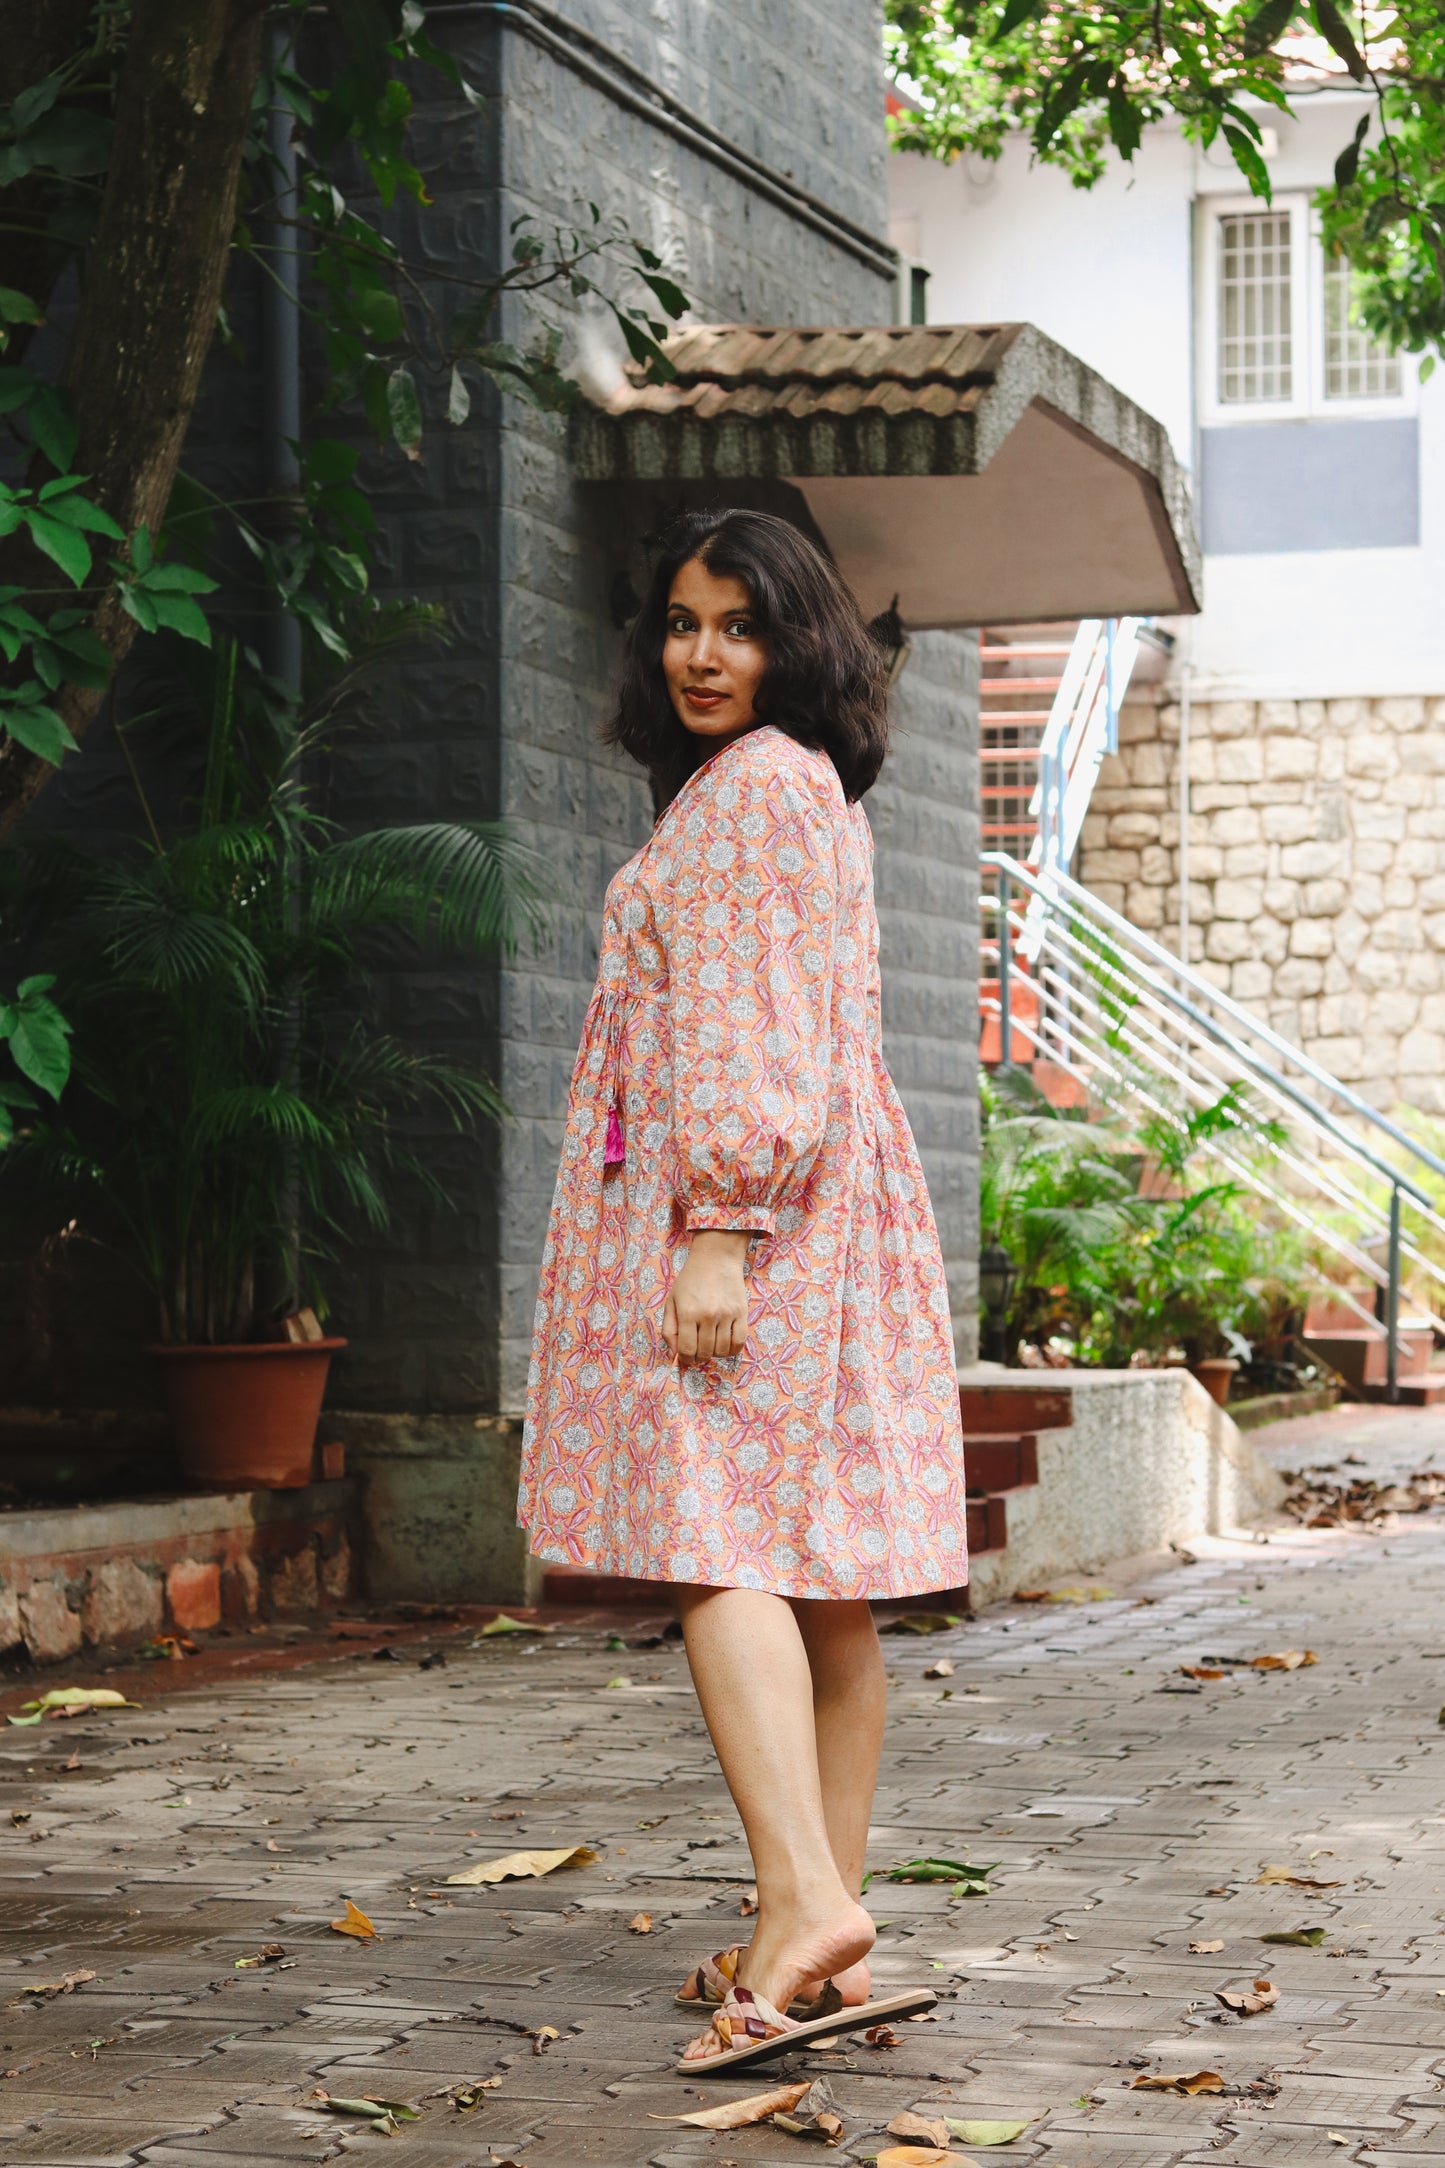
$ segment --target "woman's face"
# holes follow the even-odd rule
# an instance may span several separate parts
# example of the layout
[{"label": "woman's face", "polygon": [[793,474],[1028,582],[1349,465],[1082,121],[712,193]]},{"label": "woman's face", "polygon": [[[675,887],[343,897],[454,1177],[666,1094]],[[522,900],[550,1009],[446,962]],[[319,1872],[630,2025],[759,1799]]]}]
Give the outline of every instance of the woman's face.
[{"label": "woman's face", "polygon": [[737,577],[717,577],[695,558],[682,566],[674,578],[669,595],[662,665],[674,709],[687,731],[716,745],[724,745],[756,726],[755,696],[768,663],[767,645],[757,630],[748,589]]}]

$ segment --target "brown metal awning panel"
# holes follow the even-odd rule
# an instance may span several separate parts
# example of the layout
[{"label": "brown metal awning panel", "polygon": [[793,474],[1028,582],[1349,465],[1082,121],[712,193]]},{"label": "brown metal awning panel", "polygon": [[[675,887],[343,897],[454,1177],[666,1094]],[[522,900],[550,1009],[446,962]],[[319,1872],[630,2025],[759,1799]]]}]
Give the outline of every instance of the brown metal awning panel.
[{"label": "brown metal awning panel", "polygon": [[1187,487],[1162,426],[1095,372],[1029,324],[820,327],[692,326],[676,334],[666,347],[677,376],[665,384],[647,384],[635,370],[610,406],[589,405],[572,422],[572,466],[583,480],[702,483],[787,480],[798,486],[866,610],[881,609],[897,591],[904,620],[916,628],[1100,615],[1193,612],[1199,608],[1200,568]]}]

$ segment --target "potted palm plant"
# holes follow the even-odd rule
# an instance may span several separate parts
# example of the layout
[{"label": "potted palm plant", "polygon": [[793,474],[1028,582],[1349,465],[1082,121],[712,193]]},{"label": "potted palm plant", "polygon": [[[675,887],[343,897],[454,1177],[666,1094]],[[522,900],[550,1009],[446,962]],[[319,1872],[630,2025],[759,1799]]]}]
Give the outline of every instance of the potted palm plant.
[{"label": "potted palm plant", "polygon": [[324,1311],[318,1275],[350,1233],[386,1228],[397,1181],[406,1176],[439,1193],[408,1133],[425,1113],[463,1128],[499,1115],[499,1095],[484,1075],[406,1044],[379,1023],[363,954],[368,938],[383,929],[454,951],[494,952],[540,923],[540,889],[528,854],[496,824],[449,822],[347,834],[317,810],[305,782],[354,713],[355,674],[332,686],[320,713],[300,714],[253,675],[238,673],[235,646],[219,645],[207,712],[182,702],[178,717],[191,742],[193,783],[173,820],[154,801],[127,751],[143,832],[118,846],[44,845],[33,858],[23,890],[33,942],[63,985],[74,1063],[63,1116],[31,1127],[21,1158],[139,1273],[153,1299],[156,1359],[184,1474],[195,1483],[285,1486],[308,1482],[328,1364],[345,1339],[286,1336],[303,1305]]}]

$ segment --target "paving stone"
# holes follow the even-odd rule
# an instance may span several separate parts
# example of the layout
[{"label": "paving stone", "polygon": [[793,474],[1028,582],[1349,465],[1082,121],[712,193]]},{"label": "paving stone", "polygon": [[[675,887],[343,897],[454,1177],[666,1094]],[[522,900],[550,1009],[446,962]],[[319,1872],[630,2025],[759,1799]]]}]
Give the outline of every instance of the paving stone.
[{"label": "paving stone", "polygon": [[[444,1671],[363,1667],[348,1657],[274,1680],[214,1685],[196,1702],[169,1676],[131,1729],[85,1720],[83,1786],[54,1765],[48,1740],[0,1738],[0,1800],[50,1833],[0,1854],[0,2001],[81,1966],[102,1977],[73,1995],[1,2010],[0,2156],[29,2168],[218,2168],[223,2160],[309,2161],[374,2152],[377,2141],[307,2102],[314,2086],[417,2100],[425,2115],[388,2144],[393,2168],[466,2168],[510,2150],[534,2168],[781,2162],[804,2150],[766,2129],[714,2138],[650,2120],[763,2083],[687,2085],[669,2066],[691,2023],[670,1995],[698,1954],[742,1937],[747,1854],[670,1648],[620,1706],[603,1624],[558,1635],[541,1653],[450,1644]],[[1445,1680],[1416,1650],[1445,1558],[1445,1516],[1430,1515],[1379,1540],[1287,1528],[1265,1546],[1211,1542],[1200,1561],[1062,1620],[1005,1607],[921,1646],[887,1643],[894,1707],[871,1847],[875,1870],[922,1852],[997,1862],[989,1898],[955,1902],[937,1885],[873,1883],[879,1986],[928,1979],[948,1994],[935,2025],[899,2028],[899,2047],[791,2057],[777,2074],[829,2071],[849,2127],[839,2161],[866,2150],[898,2107],[1033,2117],[1024,2141],[991,2157],[1036,2168],[1278,2168],[1324,2160],[1397,2168],[1445,2153],[1436,2087],[1445,2056],[1445,1738],[1434,1724]],[[447,1893],[444,1876],[473,1859],[568,1840],[600,1849],[597,1866],[534,1883]],[[1184,1696],[1158,1694],[1179,1661],[1291,1645],[1316,1648],[1318,1665]],[[1273,2074],[1275,2101],[1131,2094],[1139,2058],[1148,2069],[1220,2068],[1234,2084]],[[1282,1990],[1274,2010],[1244,2023],[1216,2023],[1215,1988],[1268,1974]],[[448,2085],[496,2073],[504,2082],[477,2117],[458,2117],[439,2096]],[[1321,1897],[1255,1880],[1274,1861],[1343,1881]],[[347,1894],[371,1913],[381,1939],[352,1945],[330,1931]],[[1445,1418],[1418,1413],[1412,1465],[1445,1457]],[[939,1652],[954,1657],[955,1698],[944,1704],[920,1676]],[[1319,1951],[1258,1942],[1302,1922],[1328,1928]],[[286,1946],[287,1971],[234,1969],[268,1940]],[[561,2038],[537,2057],[526,2031],[543,2023]],[[635,1910],[653,1913],[652,1935],[627,1932]]]}]

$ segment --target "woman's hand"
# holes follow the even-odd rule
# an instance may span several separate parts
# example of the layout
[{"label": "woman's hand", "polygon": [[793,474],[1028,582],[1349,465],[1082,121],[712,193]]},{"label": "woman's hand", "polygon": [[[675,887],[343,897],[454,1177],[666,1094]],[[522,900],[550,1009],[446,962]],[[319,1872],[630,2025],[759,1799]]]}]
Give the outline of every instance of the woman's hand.
[{"label": "woman's hand", "polygon": [[744,1268],[750,1240],[749,1234],[701,1229],[690,1234],[688,1256],[666,1299],[662,1334],[672,1354],[682,1361],[739,1355],[747,1344],[748,1294]]}]

